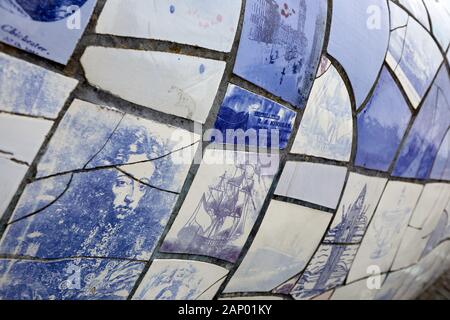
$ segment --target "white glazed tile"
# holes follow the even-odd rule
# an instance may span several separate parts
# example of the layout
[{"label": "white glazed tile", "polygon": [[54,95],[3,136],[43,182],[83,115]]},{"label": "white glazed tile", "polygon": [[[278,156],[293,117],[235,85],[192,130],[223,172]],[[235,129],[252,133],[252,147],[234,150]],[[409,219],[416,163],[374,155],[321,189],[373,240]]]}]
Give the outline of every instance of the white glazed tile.
[{"label": "white glazed tile", "polygon": [[405,7],[427,30],[430,30],[430,26],[426,7],[424,5],[423,0],[399,0],[399,3]]},{"label": "white glazed tile", "polygon": [[198,46],[224,52],[230,52],[234,40],[241,9],[241,0],[210,0],[206,1],[188,0],[173,0],[169,2],[165,0],[108,0],[100,16],[96,29],[98,33],[138,38],[163,40]]},{"label": "white glazed tile", "polygon": [[0,218],[1,218],[5,210],[11,201],[28,169],[28,166],[14,162],[8,159],[3,158],[0,153],[0,178],[2,182],[0,184]]},{"label": "white glazed tile", "polygon": [[408,23],[409,15],[395,3],[391,1],[389,1],[390,17],[390,29],[391,31],[398,28],[404,27]]},{"label": "white glazed tile", "polygon": [[424,3],[428,10],[429,15],[431,20],[432,29],[434,34],[444,50],[449,45],[450,41],[450,27],[449,23],[450,15],[450,3],[446,0],[424,0]]}]

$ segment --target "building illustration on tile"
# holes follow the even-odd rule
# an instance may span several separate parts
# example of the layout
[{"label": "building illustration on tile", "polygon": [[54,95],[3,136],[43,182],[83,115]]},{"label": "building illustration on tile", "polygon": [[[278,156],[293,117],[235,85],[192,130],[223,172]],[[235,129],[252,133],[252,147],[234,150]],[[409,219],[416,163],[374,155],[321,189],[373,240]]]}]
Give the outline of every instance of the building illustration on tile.
[{"label": "building illustration on tile", "polygon": [[136,300],[211,300],[228,273],[228,270],[218,266],[204,262],[177,260],[159,260],[154,261],[145,276],[136,293],[132,299]]},{"label": "building illustration on tile", "polygon": [[344,161],[349,161],[351,154],[353,135],[353,126],[352,109],[349,95],[344,83],[336,69],[331,65],[324,73],[315,80],[297,135],[290,153],[304,154],[319,157]]},{"label": "building illustration on tile", "polygon": [[79,258],[75,259],[65,259],[47,262],[28,260],[0,259],[0,299],[5,300],[121,300],[125,300],[133,287],[144,267],[144,263],[128,261],[93,259]]},{"label": "building illustration on tile", "polygon": [[299,108],[303,108],[308,96],[317,67],[319,63],[324,38],[327,8],[327,2],[322,0],[291,0],[287,1],[275,0],[251,0],[246,2],[244,23],[234,71],[235,74],[255,84]]},{"label": "building illustration on tile", "polygon": [[[225,62],[172,53],[100,47],[88,47],[82,57],[81,62],[89,82],[93,85],[131,102],[159,111],[203,123],[205,122],[214,101],[225,67]],[[145,90],[142,90],[142,85],[150,82],[151,86],[145,86]]]},{"label": "building illustration on tile", "polygon": [[0,0],[0,15],[2,23],[0,30],[0,40],[5,43],[62,64],[66,64],[71,56],[88,23],[97,1],[95,0],[60,0],[52,1],[30,0]]},{"label": "building illustration on tile", "polygon": [[293,204],[272,200],[258,233],[244,259],[223,292],[259,292],[270,291],[304,269],[321,239],[331,219],[331,214]]},{"label": "building illustration on tile", "polygon": [[235,144],[258,146],[262,148],[278,148],[283,149],[287,146],[294,124],[296,113],[293,111],[275,102],[234,85],[230,84],[228,87],[227,93],[219,111],[215,124],[215,129],[219,130],[222,134],[222,141],[217,141],[217,137],[213,140],[220,143]]},{"label": "building illustration on tile", "polygon": [[[12,253],[47,259],[65,258],[75,256],[121,258],[145,260],[149,258],[165,227],[177,198],[180,186],[179,182],[185,179],[198,143],[189,142],[181,149],[177,148],[178,141],[172,141],[175,131],[196,142],[195,135],[176,128],[124,114],[112,109],[104,108],[81,101],[75,100],[55,134],[64,140],[56,138],[52,140],[38,167],[37,180],[26,187],[0,245],[0,253]],[[88,139],[86,135],[92,130],[99,133]],[[108,122],[115,118],[115,125],[107,128]],[[85,150],[78,149],[79,145],[86,145]],[[105,119],[104,128],[100,119]],[[102,140],[102,129],[106,138]],[[96,142],[88,146],[91,139]],[[179,158],[174,156],[181,153]]]},{"label": "building illustration on tile", "polygon": [[[265,172],[264,163],[267,159],[262,159],[265,155],[261,154],[238,152],[209,148],[205,153],[202,163],[189,192],[177,217],[165,239],[160,250],[166,252],[197,254],[205,255],[232,262],[236,261],[259,214],[272,182],[275,173],[270,169]],[[277,162],[278,158],[270,160]]]},{"label": "building illustration on tile", "polygon": [[168,2],[164,0],[130,0],[126,2],[119,0],[112,0],[107,2],[103,10],[96,28],[98,33],[139,38],[164,40],[193,45],[225,52],[230,52],[234,40],[241,9],[241,0],[231,0],[224,2],[220,0],[212,0],[200,2],[195,0],[175,0]]}]

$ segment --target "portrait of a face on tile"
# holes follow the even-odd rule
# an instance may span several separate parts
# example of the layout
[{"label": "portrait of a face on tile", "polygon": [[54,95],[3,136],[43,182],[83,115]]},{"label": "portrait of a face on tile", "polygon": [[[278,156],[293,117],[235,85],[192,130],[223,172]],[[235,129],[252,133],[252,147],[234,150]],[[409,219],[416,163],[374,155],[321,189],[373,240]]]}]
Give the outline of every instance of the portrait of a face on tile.
[{"label": "portrait of a face on tile", "polygon": [[417,300],[450,266],[450,2],[446,0],[95,0],[0,0],[0,300]]}]

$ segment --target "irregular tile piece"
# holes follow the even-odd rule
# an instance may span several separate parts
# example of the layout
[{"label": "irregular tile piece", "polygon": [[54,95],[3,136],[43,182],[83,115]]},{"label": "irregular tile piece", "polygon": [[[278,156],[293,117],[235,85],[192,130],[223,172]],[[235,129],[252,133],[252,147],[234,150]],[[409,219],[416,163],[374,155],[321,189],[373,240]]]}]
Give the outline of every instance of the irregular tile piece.
[{"label": "irregular tile piece", "polygon": [[284,149],[288,143],[294,125],[296,114],[295,112],[275,102],[234,85],[230,84],[225,97],[218,114],[215,125],[215,129],[219,130],[222,134],[220,140],[217,136],[213,140],[219,143],[247,145]]},{"label": "irregular tile piece", "polygon": [[379,81],[371,98],[366,106],[358,115],[358,138],[357,153],[355,162],[357,166],[383,171],[388,171],[393,161],[399,146],[402,140],[411,117],[411,112],[400,90],[387,69],[383,68]]},{"label": "irregular tile piece", "polygon": [[439,148],[431,173],[430,178],[440,180],[450,180],[450,128],[449,128]]},{"label": "irregular tile piece", "polygon": [[381,0],[342,0],[338,1],[333,1],[333,12],[330,36],[328,47],[328,53],[336,59],[344,68],[349,78],[354,91],[357,109],[363,103],[373,86],[381,69],[385,56],[388,45],[389,37],[389,17],[387,1]]},{"label": "irregular tile piece", "polygon": [[230,52],[234,40],[241,9],[241,0],[230,0],[226,1],[218,0],[199,1],[193,0],[172,0],[168,2],[164,0],[111,0],[106,2],[105,6],[100,16],[96,29],[98,33],[138,38],[163,40],[198,46],[224,52]]},{"label": "irregular tile piece", "polygon": [[128,296],[144,267],[145,263],[125,261],[79,258],[45,262],[41,261],[4,259],[0,259],[0,299],[5,300],[125,300]]},{"label": "irregular tile piece", "polygon": [[315,81],[295,140],[290,153],[304,154],[313,156],[345,161],[349,161],[351,155],[353,132],[353,126],[352,109],[349,95],[342,79],[336,69],[331,65],[326,72],[319,77]]},{"label": "irregular tile piece", "polygon": [[409,11],[427,30],[430,30],[430,24],[429,22],[427,10],[423,2],[423,0],[399,0],[399,3]]},{"label": "irregular tile piece", "polygon": [[338,244],[360,243],[382,194],[388,179],[366,176],[355,173],[350,173],[343,196],[336,214],[328,232],[323,243]]},{"label": "irregular tile piece", "polygon": [[[185,137],[193,139],[194,135],[183,130],[121,113],[77,100],[69,109],[50,144],[42,162],[50,177],[41,177],[26,189],[21,198],[0,245],[0,253],[27,255],[46,259],[78,256],[138,259],[148,260],[161,235],[173,209],[183,182],[186,177],[198,144],[190,141],[180,145],[180,138]],[[64,174],[60,173],[67,165],[74,171]],[[111,127],[111,121],[117,114],[116,123]],[[100,133],[90,136],[98,128]],[[61,178],[54,178],[54,174],[60,174]]]},{"label": "irregular tile piece", "polygon": [[303,108],[308,96],[317,67],[319,63],[324,37],[327,14],[327,0],[291,0],[287,1],[277,0],[270,1],[266,0],[250,0],[246,2],[244,23],[234,70],[235,74],[265,89],[271,93],[298,107]]},{"label": "irregular tile piece", "polygon": [[88,47],[82,57],[81,62],[89,82],[93,85],[134,103],[163,112],[203,123],[205,122],[214,101],[225,68],[226,62],[184,55],[163,52],[97,47]]},{"label": "irregular tile piece", "polygon": [[316,163],[300,162],[295,162],[289,161],[286,164],[275,192],[275,194],[309,202],[333,209],[336,208],[343,188],[347,172],[346,167],[341,167]]},{"label": "irregular tile piece", "polygon": [[450,3],[445,0],[424,0],[424,3],[428,10],[430,16],[432,27],[433,32],[440,44],[444,49],[449,45],[450,41],[450,27],[449,23],[450,17]]},{"label": "irregular tile piece", "polygon": [[67,64],[88,23],[97,1],[95,0],[59,0],[53,1],[31,0],[0,0],[0,40],[5,43],[62,64]]},{"label": "irregular tile piece", "polygon": [[[382,274],[373,279],[369,278],[354,282],[337,288],[334,292],[330,300],[373,300],[378,291],[376,288],[371,286],[379,283],[381,285],[387,275]],[[377,283],[372,283],[376,281]]]},{"label": "irregular tile piece", "polygon": [[[390,28],[391,32],[394,31],[399,28],[404,27],[406,26],[410,17],[407,12],[400,7],[395,3],[392,1],[388,1],[389,5],[390,15]],[[417,1],[421,1],[423,0],[419,0]]]},{"label": "irregular tile piece", "polygon": [[[36,116],[51,118],[56,118],[68,97],[78,83],[76,79],[69,78],[13,57],[0,53],[0,110],[17,113],[25,115]],[[0,3],[0,13],[1,11],[1,1]]]},{"label": "irregular tile piece", "polygon": [[274,155],[239,152],[209,148],[205,153],[201,165],[188,194],[172,226],[159,251],[206,255],[232,262],[236,261],[258,216],[278,168],[278,154]]},{"label": "irregular tile piece", "polygon": [[443,57],[439,49],[427,31],[418,23],[413,19],[409,18],[406,26],[398,28],[391,32],[389,47],[386,57],[386,61],[401,83],[410,101],[414,108],[418,107],[435,76]]},{"label": "irregular tile piece", "polygon": [[331,214],[293,204],[272,200],[261,226],[247,254],[223,292],[258,292],[269,291],[301,271],[306,265],[316,249],[331,219]]},{"label": "irregular tile piece", "polygon": [[365,235],[356,257],[349,274],[347,282],[351,282],[361,279],[367,276],[367,271],[370,266],[377,266],[381,272],[385,272],[389,270],[408,224],[409,220],[418,200],[423,188],[422,186],[416,184],[394,181],[390,181],[387,185],[373,218]]},{"label": "irregular tile piece", "polygon": [[[213,286],[221,285],[229,271],[216,265],[203,262],[179,260],[155,260],[148,271],[132,299],[137,300],[211,300],[214,296],[216,292],[208,290]],[[207,296],[204,292],[208,292]]]},{"label": "irregular tile piece", "polygon": [[324,293],[331,289],[343,284],[348,273],[351,265],[358,249],[358,245],[321,245],[312,259],[307,268],[296,285],[291,292],[291,295],[296,299],[309,299]]},{"label": "irregular tile piece", "polygon": [[438,153],[441,143],[447,134],[450,123],[450,78],[444,64],[439,71],[434,83],[427,96],[402,148],[394,170],[392,175],[397,176],[422,179],[426,179],[430,176],[434,161]]},{"label": "irregular tile piece", "polygon": [[0,218],[1,218],[16,192],[28,169],[27,165],[12,161],[7,158],[5,159],[3,154],[0,151],[0,177],[2,182],[0,184]]}]

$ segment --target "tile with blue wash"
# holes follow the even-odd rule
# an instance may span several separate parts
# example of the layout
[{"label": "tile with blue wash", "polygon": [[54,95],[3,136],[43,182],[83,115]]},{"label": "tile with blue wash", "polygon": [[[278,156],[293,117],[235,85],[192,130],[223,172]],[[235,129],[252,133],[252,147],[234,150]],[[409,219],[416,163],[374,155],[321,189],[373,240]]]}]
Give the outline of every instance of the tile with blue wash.
[{"label": "tile with blue wash", "polygon": [[95,0],[57,0],[53,1],[33,0],[0,0],[0,40],[5,43],[61,64],[66,64],[70,58],[89,21],[97,1]]},{"label": "tile with blue wash", "polygon": [[439,42],[441,47],[445,49],[450,43],[450,27],[449,23],[450,17],[450,3],[445,0],[424,0],[424,3],[428,10],[431,22],[433,33]]},{"label": "tile with blue wash", "polygon": [[[112,109],[104,108],[81,101],[76,100],[68,110],[40,163],[37,180],[27,186],[20,200],[0,245],[0,252],[18,254],[42,258],[63,258],[71,256],[148,259],[161,235],[173,209],[180,189],[186,177],[198,144],[191,142],[195,135],[183,130],[127,115]],[[183,136],[189,139],[180,145]],[[90,136],[95,131],[96,135]]]},{"label": "tile with blue wash", "polygon": [[134,300],[211,300],[228,274],[228,270],[219,266],[203,262],[187,260],[164,260],[158,259],[153,261],[138,289],[133,297]]},{"label": "tile with blue wash", "polygon": [[56,261],[19,260],[9,259],[0,259],[0,299],[5,300],[120,300],[126,300],[136,281],[144,268],[146,263],[126,261],[79,258],[75,259],[64,259]]},{"label": "tile with blue wash", "polygon": [[438,154],[442,142],[447,134],[450,123],[450,79],[444,64],[439,71],[437,76],[425,100],[400,152],[393,174],[395,176],[423,179],[429,178],[433,168],[433,164]]},{"label": "tile with blue wash", "polygon": [[248,0],[246,4],[243,28],[233,73],[261,87],[297,107],[303,108],[309,94],[319,61],[324,39],[327,14],[327,1],[321,0]]},{"label": "tile with blue wash", "polygon": [[375,265],[379,267],[380,272],[388,272],[407,227],[411,216],[422,191],[423,186],[416,184],[394,181],[390,181],[387,185],[376,211],[371,221],[357,254],[349,274],[347,281],[352,282],[367,277],[367,267]]},{"label": "tile with blue wash", "polygon": [[409,123],[411,117],[411,113],[407,103],[403,95],[388,70],[384,67],[374,92],[364,109],[360,111],[357,117],[358,139],[357,151],[355,163],[358,166],[381,171],[388,171],[393,161]]},{"label": "tile with blue wash", "polygon": [[358,245],[321,245],[306,268],[298,282],[292,290],[291,295],[298,300],[306,300],[325,293],[331,289],[343,284],[346,278],[358,248]]},{"label": "tile with blue wash", "polygon": [[344,192],[337,211],[329,230],[324,239],[324,243],[335,244],[353,244],[361,242],[377,205],[380,199],[387,182],[386,178],[371,177],[351,172],[349,176]]},{"label": "tile with blue wash", "polygon": [[80,60],[88,80],[92,85],[133,103],[159,111],[196,121],[204,124],[214,101],[223,75],[226,63],[222,61],[164,52],[98,47],[92,47],[87,48]]},{"label": "tile with blue wash", "polygon": [[[405,10],[404,10],[398,5],[392,1],[389,1],[390,20],[391,20],[390,24],[390,28],[391,32],[395,30],[396,29],[404,27],[407,25],[409,19],[411,18]],[[423,0],[418,0],[421,1]]]},{"label": "tile with blue wash", "polygon": [[331,159],[345,161],[349,161],[351,154],[353,135],[353,126],[352,109],[349,95],[345,85],[341,77],[334,66],[330,65],[326,71],[315,80],[297,135],[290,153],[302,154]]},{"label": "tile with blue wash", "polygon": [[427,9],[426,8],[423,1],[421,0],[399,0],[398,2],[412,14],[427,30],[430,30],[430,26]]},{"label": "tile with blue wash", "polygon": [[[432,82],[440,65],[443,61],[443,57],[438,47],[426,29],[413,19],[409,18],[406,25],[398,28],[392,31],[389,43],[389,48],[386,57],[386,61],[399,80],[411,103],[414,108],[418,107]],[[416,71],[421,69],[421,73]]]},{"label": "tile with blue wash", "polygon": [[273,101],[253,93],[235,85],[229,84],[225,98],[220,108],[214,127],[222,133],[220,137],[215,136],[212,140],[219,143],[235,144],[284,149],[288,143],[294,124],[296,116],[295,112]]},{"label": "tile with blue wash", "polygon": [[272,200],[267,211],[262,224],[247,254],[225,289],[224,293],[235,292],[268,292],[303,270],[314,253],[332,217],[329,213],[293,204]]},{"label": "tile with blue wash", "polygon": [[430,178],[440,180],[450,180],[450,160],[449,162],[450,156],[450,128],[449,128],[439,148],[431,173]]},{"label": "tile with blue wash", "polygon": [[198,46],[224,52],[230,52],[234,41],[241,10],[241,0],[210,0],[206,1],[188,0],[130,0],[126,1],[118,0],[109,0],[105,4],[96,27],[97,33],[137,38],[162,40]]},{"label": "tile with blue wash", "polygon": [[375,83],[383,63],[388,45],[389,37],[389,15],[387,2],[383,0],[342,0],[338,1],[333,1],[332,19],[329,43],[328,46],[328,53],[336,59],[343,67],[352,85],[356,101],[356,108],[359,108],[365,100]]},{"label": "tile with blue wash", "polygon": [[231,262],[236,261],[257,219],[278,168],[279,154],[273,155],[261,153],[249,153],[209,148],[205,153],[202,162],[187,196],[174,222],[161,247],[160,251],[165,252],[196,254],[214,257]]},{"label": "tile with blue wash", "polygon": [[337,207],[338,203],[345,181],[348,170],[344,167],[314,163],[288,161],[283,171],[275,192],[275,194],[309,202],[318,205],[333,209]]},{"label": "tile with blue wash", "polygon": [[40,67],[2,53],[0,53],[0,110],[10,112],[26,115],[50,118],[56,118],[71,93],[78,83],[77,80],[55,73]]}]

